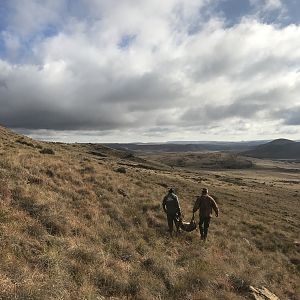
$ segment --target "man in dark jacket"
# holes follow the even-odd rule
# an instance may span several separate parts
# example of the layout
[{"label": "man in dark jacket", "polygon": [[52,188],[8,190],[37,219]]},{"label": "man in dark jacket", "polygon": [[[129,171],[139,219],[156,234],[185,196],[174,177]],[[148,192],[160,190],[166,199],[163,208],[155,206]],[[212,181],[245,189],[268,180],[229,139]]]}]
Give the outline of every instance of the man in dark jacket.
[{"label": "man in dark jacket", "polygon": [[202,191],[202,195],[198,197],[197,198],[192,212],[196,212],[199,208],[199,227],[200,231],[201,239],[205,241],[207,237],[208,231],[209,226],[212,215],[212,211],[214,210],[216,217],[218,217],[219,211],[218,207],[214,199],[209,195],[208,194],[208,189],[203,187]]},{"label": "man in dark jacket", "polygon": [[170,234],[172,237],[173,233],[173,225],[174,223],[177,228],[176,223],[176,218],[181,216],[181,211],[178,198],[173,188],[171,188],[168,192],[168,194],[163,198],[163,202],[162,203],[163,209],[167,216],[168,225]]}]

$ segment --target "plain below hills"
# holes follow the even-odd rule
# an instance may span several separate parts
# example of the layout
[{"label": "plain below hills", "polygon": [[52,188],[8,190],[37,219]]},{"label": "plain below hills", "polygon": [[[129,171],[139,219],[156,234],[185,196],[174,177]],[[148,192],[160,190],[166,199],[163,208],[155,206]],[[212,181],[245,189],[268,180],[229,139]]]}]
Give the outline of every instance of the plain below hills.
[{"label": "plain below hills", "polygon": [[269,142],[263,141],[233,142],[182,142],[154,143],[129,143],[125,144],[119,143],[115,143],[107,144],[107,146],[111,148],[143,155],[145,154],[152,154],[155,156],[160,155],[160,153],[174,153],[174,155],[181,153],[185,154],[188,153],[207,153],[204,155],[209,156],[208,152],[218,152],[229,153],[226,157],[226,158],[231,157],[231,161],[234,156],[229,154],[237,154],[238,159],[246,161],[246,158],[242,159],[243,156],[257,158],[283,160],[300,160],[300,142],[290,140],[281,138]]},{"label": "plain below hills", "polygon": [[173,141],[175,142],[159,143],[113,143],[105,144],[110,148],[129,151],[154,153],[159,152],[176,152],[174,153],[183,152],[190,152],[213,151],[231,151],[239,152],[246,151],[252,149],[258,145],[265,143],[267,141],[259,141],[237,142],[221,142],[213,141],[209,142],[191,141],[181,142]]}]

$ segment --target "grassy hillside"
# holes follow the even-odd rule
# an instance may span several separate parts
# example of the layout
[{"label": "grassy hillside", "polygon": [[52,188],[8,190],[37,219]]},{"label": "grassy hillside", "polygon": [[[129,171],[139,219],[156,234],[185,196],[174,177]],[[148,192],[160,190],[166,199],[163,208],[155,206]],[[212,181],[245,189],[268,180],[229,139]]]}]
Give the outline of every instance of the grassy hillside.
[{"label": "grassy hillside", "polygon": [[[94,145],[72,145],[37,142],[10,132],[0,126],[0,299],[244,299],[249,296],[248,285],[265,286],[282,299],[299,299],[299,209],[300,187],[298,173],[272,173],[266,170],[259,173],[255,171],[194,171],[173,170],[162,164],[148,162],[125,153]],[[167,234],[165,217],[161,209],[161,200],[168,186],[176,186],[182,207],[188,220],[195,197],[203,186],[208,187],[220,206],[220,217],[212,220],[209,238],[206,244],[201,243],[197,231],[189,234],[182,233],[178,238],[170,239]]]}]

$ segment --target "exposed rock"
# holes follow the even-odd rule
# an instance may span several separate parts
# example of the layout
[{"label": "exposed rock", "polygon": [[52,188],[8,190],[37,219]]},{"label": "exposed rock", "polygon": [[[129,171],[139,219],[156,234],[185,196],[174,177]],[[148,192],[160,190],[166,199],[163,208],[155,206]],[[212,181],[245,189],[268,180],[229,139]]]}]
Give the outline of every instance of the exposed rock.
[{"label": "exposed rock", "polygon": [[252,299],[259,300],[280,300],[276,295],[271,292],[266,288],[264,287],[260,288],[256,288],[252,286],[249,287],[252,298]]}]

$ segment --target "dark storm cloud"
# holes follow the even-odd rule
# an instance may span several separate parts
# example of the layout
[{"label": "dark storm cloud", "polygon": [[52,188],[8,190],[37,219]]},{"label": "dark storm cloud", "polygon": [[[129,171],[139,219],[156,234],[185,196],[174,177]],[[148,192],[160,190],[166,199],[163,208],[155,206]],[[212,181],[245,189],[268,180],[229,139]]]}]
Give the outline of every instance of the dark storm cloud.
[{"label": "dark storm cloud", "polygon": [[19,110],[19,109],[12,112],[4,113],[0,112],[0,118],[3,124],[9,127],[14,128],[42,129],[65,130],[87,129],[98,128],[104,129],[111,128],[116,128],[120,126],[124,126],[126,122],[122,122],[122,118],[114,118],[110,115],[101,114],[97,115],[92,112],[88,112],[84,109],[73,110],[69,109],[65,111],[56,110],[52,108],[48,110],[37,107],[29,107],[31,108]]},{"label": "dark storm cloud", "polygon": [[258,104],[244,103],[237,102],[229,105],[205,105],[205,106],[187,110],[181,117],[182,121],[190,123],[194,122],[202,124],[212,123],[215,121],[219,121],[231,118],[250,119],[254,117],[257,113],[265,109],[266,105],[262,104]]},{"label": "dark storm cloud", "polygon": [[5,81],[1,81],[0,79],[0,89],[3,88],[7,89],[8,88],[6,82]]},{"label": "dark storm cloud", "polygon": [[296,126],[300,125],[300,106],[296,106],[288,109],[277,110],[277,111],[273,113],[273,117],[280,119],[282,119],[283,123],[287,125]]},{"label": "dark storm cloud", "polygon": [[154,109],[166,107],[172,102],[173,104],[178,98],[183,97],[184,92],[180,82],[176,82],[162,74],[156,73],[146,73],[141,76],[137,76],[120,80],[113,85],[111,87],[103,96],[106,102],[113,103],[127,103],[130,111],[149,109]]},{"label": "dark storm cloud", "polygon": [[[103,73],[103,77],[111,77],[110,81],[100,79],[85,79],[81,76],[76,79],[75,73],[68,68],[64,69],[62,82],[57,81],[59,74],[54,73],[55,77],[51,78],[52,74],[42,68],[33,67],[26,70],[28,76],[24,77],[24,70],[15,71],[6,77],[10,89],[6,89],[5,81],[0,88],[0,121],[5,125],[12,128],[67,130],[78,130],[97,129],[103,130],[134,127],[147,124],[147,120],[155,119],[151,112],[176,103],[183,94],[181,85],[164,76],[159,76],[155,73],[148,73],[138,76],[116,76],[112,74],[105,68],[99,70],[99,74]],[[81,66],[86,68],[86,72],[90,72],[87,66]],[[54,71],[59,67],[55,66]],[[49,84],[51,80],[55,82]]]},{"label": "dark storm cloud", "polygon": [[88,129],[92,129],[96,128],[105,130],[115,128],[122,126],[128,126],[136,120],[129,120],[124,109],[120,109],[120,107],[112,105],[104,105],[100,103],[96,106],[87,101],[83,101],[76,103],[72,103],[68,104],[61,102],[53,94],[53,98],[51,101],[51,95],[45,95],[41,94],[39,99],[35,91],[32,91],[32,99],[29,94],[20,101],[15,100],[14,96],[4,99],[2,96],[1,103],[5,105],[0,112],[0,119],[3,124],[9,127],[14,128],[43,129],[66,130]]}]

